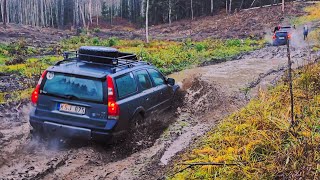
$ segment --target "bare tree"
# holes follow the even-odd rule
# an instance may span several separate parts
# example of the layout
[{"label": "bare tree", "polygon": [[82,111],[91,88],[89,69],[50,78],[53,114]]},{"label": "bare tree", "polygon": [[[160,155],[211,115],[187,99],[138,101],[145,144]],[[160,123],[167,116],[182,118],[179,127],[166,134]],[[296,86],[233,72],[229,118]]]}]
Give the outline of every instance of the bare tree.
[{"label": "bare tree", "polygon": [[168,16],[169,24],[171,27],[172,20],[171,22],[172,8],[172,0],[169,0],[168,5],[169,5],[169,9]]},{"label": "bare tree", "polygon": [[225,2],[226,8],[226,12],[228,15],[228,0],[226,0],[226,4]]},{"label": "bare tree", "polygon": [[193,21],[194,17],[193,4],[193,0],[191,0],[190,4],[191,2],[191,18]]},{"label": "bare tree", "polygon": [[4,11],[3,16],[3,23],[4,27],[6,27],[7,21],[7,2],[8,1],[4,0],[3,5],[3,13]]},{"label": "bare tree", "polygon": [[244,2],[244,0],[242,0],[240,6],[239,10],[240,9],[241,10],[243,6]]},{"label": "bare tree", "polygon": [[211,14],[213,15],[214,6],[213,5],[213,0],[211,0]]},{"label": "bare tree", "polygon": [[285,0],[282,0],[282,11],[284,14],[285,8]]},{"label": "bare tree", "polygon": [[253,2],[252,2],[250,7],[252,7],[256,1],[257,0],[253,0]]},{"label": "bare tree", "polygon": [[148,23],[149,19],[148,20],[149,12],[149,0],[145,1],[147,2],[146,7],[146,15],[145,13],[146,19],[146,42],[149,43],[149,26],[148,28],[149,24],[149,21]]}]

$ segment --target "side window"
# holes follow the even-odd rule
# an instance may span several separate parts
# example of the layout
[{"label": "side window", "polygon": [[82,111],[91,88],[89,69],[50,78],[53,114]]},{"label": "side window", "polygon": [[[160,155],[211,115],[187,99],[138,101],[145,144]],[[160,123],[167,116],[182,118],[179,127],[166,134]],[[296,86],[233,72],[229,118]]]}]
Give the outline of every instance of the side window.
[{"label": "side window", "polygon": [[156,87],[157,86],[165,84],[165,81],[163,75],[157,71],[153,69],[149,69],[148,71]]},{"label": "side window", "polygon": [[129,95],[137,91],[137,86],[134,80],[134,78],[132,73],[128,73],[115,79],[116,84],[117,88],[118,96],[121,98]]},{"label": "side window", "polygon": [[152,87],[152,85],[149,75],[146,70],[140,70],[142,71],[137,71],[136,74],[138,81],[138,82],[140,85],[142,89],[142,90],[146,90]]}]

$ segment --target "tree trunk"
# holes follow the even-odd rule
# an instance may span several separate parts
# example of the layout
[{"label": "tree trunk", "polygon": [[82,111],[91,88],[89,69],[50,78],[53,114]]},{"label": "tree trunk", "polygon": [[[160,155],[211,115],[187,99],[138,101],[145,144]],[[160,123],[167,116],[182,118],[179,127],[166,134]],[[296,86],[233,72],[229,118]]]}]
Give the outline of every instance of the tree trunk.
[{"label": "tree trunk", "polygon": [[226,14],[228,14],[228,0],[226,0],[226,4],[225,2],[226,6]]},{"label": "tree trunk", "polygon": [[211,15],[213,15],[214,6],[213,5],[213,0],[211,0]]},{"label": "tree trunk", "polygon": [[193,21],[194,17],[193,4],[193,0],[191,0],[191,18]]},{"label": "tree trunk", "polygon": [[7,21],[7,2],[8,1],[4,0],[3,5],[3,12],[4,10],[3,17],[3,24],[6,29]]},{"label": "tree trunk", "polygon": [[244,0],[242,0],[240,6],[239,10],[241,10],[243,6],[244,2]]},{"label": "tree trunk", "polygon": [[282,0],[282,11],[284,14],[285,8],[285,0]]},{"label": "tree trunk", "polygon": [[149,43],[149,29],[148,25],[149,27],[149,21],[148,23],[149,19],[148,20],[149,16],[148,18],[149,14],[149,0],[147,0],[146,9],[146,42]]},{"label": "tree trunk", "polygon": [[82,9],[84,9],[80,4],[79,8],[80,6],[80,12],[82,20],[83,26],[83,28],[86,28],[86,24],[85,19],[84,10]]},{"label": "tree trunk", "polygon": [[256,0],[253,0],[253,1],[250,7],[251,8],[254,4]]},{"label": "tree trunk", "polygon": [[172,20],[171,22],[172,8],[172,0],[169,0],[169,15],[168,13],[169,24],[171,27]]},{"label": "tree trunk", "polygon": [[[96,18],[96,25],[98,28],[99,24],[99,13],[97,13]],[[98,3],[96,6],[97,10],[99,9]]]},{"label": "tree trunk", "polygon": [[229,12],[231,15],[232,11],[232,0],[230,0],[229,7]]}]

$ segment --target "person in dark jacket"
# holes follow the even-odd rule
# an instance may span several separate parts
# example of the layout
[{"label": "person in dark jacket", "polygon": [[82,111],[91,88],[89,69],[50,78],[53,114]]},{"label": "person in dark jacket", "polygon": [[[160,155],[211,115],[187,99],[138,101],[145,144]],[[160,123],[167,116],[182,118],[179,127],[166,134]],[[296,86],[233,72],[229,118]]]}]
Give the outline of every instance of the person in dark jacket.
[{"label": "person in dark jacket", "polygon": [[281,26],[279,25],[274,28],[274,33],[280,30],[281,28]]},{"label": "person in dark jacket", "polygon": [[309,30],[307,25],[305,25],[303,29],[304,40],[306,40],[308,35]]}]

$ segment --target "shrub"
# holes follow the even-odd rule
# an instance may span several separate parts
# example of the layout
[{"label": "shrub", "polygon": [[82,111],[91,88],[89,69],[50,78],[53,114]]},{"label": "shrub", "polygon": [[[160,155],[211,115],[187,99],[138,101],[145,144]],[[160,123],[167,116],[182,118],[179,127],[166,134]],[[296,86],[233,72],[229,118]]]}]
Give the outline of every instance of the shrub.
[{"label": "shrub", "polygon": [[95,28],[94,27],[93,32],[97,33],[101,32],[100,28]]},{"label": "shrub", "polygon": [[108,41],[108,45],[109,47],[116,46],[118,44],[119,40],[117,38],[113,37],[111,38],[109,38]]},{"label": "shrub", "polygon": [[95,45],[100,45],[100,41],[98,37],[96,37],[92,39],[92,44]]}]

